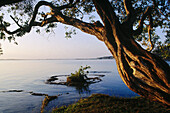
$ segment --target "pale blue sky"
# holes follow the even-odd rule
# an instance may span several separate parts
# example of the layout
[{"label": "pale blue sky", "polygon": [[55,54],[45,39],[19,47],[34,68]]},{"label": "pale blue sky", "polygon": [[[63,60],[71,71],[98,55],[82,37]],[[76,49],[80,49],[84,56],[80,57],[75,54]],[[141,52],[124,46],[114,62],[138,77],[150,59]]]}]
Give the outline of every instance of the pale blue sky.
[{"label": "pale blue sky", "polygon": [[[16,42],[17,41],[19,45],[14,45],[16,44],[10,43],[7,39],[6,41],[0,40],[1,45],[3,50],[3,54],[0,58],[1,59],[55,59],[82,58],[92,58],[104,56],[110,56],[111,54],[103,42],[99,41],[96,37],[82,32],[79,30],[77,30],[77,34],[75,35],[70,39],[66,39],[65,36],[65,31],[64,26],[66,25],[60,24],[59,23],[57,29],[54,30],[55,34],[51,34],[49,35],[45,33],[45,31],[40,34],[37,34],[34,29],[31,32],[20,38],[16,38]],[[157,30],[157,35],[158,33],[161,37],[165,37],[164,36],[161,30]],[[98,15],[94,14],[92,14],[96,16],[95,20],[99,19]],[[49,8],[45,7],[41,8],[48,11]],[[7,15],[7,19],[10,19],[8,13]],[[87,18],[85,16],[85,20],[88,20],[88,15]],[[16,29],[16,26],[13,28]]]},{"label": "pale blue sky", "polygon": [[[58,27],[54,30],[55,34],[46,34],[45,31],[40,34],[37,34],[34,29],[29,33],[22,37],[18,38],[15,38],[19,45],[15,45],[12,41],[10,44],[8,40],[2,41],[4,40],[0,40],[0,41],[3,51],[4,54],[0,56],[0,59],[60,59],[79,58],[92,58],[104,56],[110,56],[111,54],[104,43],[100,41],[94,36],[84,33],[79,30],[77,30],[77,34],[75,35],[70,39],[66,39],[65,36],[65,31],[64,26],[66,26],[62,24],[58,24]],[[159,34],[164,40],[164,36],[161,30],[159,30],[161,29],[157,30],[157,34]]]},{"label": "pale blue sky", "polygon": [[4,53],[0,58],[1,59],[51,59],[70,58],[91,58],[111,55],[109,51],[103,42],[99,41],[96,37],[89,35],[78,30],[77,29],[77,34],[75,35],[70,39],[66,39],[65,36],[65,32],[64,25],[58,23],[58,27],[59,28],[55,29],[55,34],[51,34],[47,35],[44,31],[40,34],[38,34],[33,30],[28,34],[20,38],[17,38],[16,41],[17,41],[19,45],[14,45],[16,44],[10,43],[7,39],[6,41],[0,40],[1,45],[2,43],[3,53]]},{"label": "pale blue sky", "polygon": [[[62,58],[66,59],[71,58],[92,58],[111,55],[109,51],[103,42],[99,41],[96,37],[82,32],[79,30],[77,30],[77,34],[75,35],[70,39],[66,39],[65,36],[65,30],[64,25],[59,23],[58,25],[57,23],[57,28],[54,30],[55,34],[48,34],[44,31],[41,32],[41,34],[37,34],[34,29],[29,33],[22,37],[16,38],[16,40],[18,43],[18,45],[13,44],[13,42],[11,43],[10,44],[8,40],[2,41],[4,40],[0,40],[1,45],[3,50],[3,54],[0,58],[1,59],[58,59]],[[16,29],[16,27],[17,27],[13,21],[9,16],[9,14],[5,13],[6,14],[5,18],[10,21],[14,23],[14,26],[9,29]],[[49,11],[48,7],[43,6],[40,10]],[[93,14],[96,16],[96,20],[100,19],[99,18],[98,15]],[[88,16],[85,16],[85,20],[88,20]]]}]

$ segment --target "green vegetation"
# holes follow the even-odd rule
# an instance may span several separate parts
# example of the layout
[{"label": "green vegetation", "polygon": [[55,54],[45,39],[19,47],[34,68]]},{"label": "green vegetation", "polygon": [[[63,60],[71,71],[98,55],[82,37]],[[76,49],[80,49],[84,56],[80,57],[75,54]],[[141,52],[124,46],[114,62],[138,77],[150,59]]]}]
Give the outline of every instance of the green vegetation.
[{"label": "green vegetation", "polygon": [[169,60],[170,60],[170,39],[169,41],[163,44],[160,42],[159,41],[158,45],[153,52],[154,53],[158,55],[164,59]]},{"label": "green vegetation", "polygon": [[77,102],[77,103],[67,106],[61,106],[63,107],[53,109],[52,113],[168,113],[169,109],[163,106],[158,103],[154,102],[150,102],[150,101],[145,99],[141,97],[129,98],[124,98],[112,97],[107,95],[101,94],[93,94],[93,95],[89,97],[86,99],[82,99]]},{"label": "green vegetation", "polygon": [[69,85],[82,84],[86,83],[86,82],[88,71],[84,71],[92,67],[88,66],[84,66],[86,67],[81,66],[78,71],[75,71],[75,73],[71,73],[71,76],[67,77],[67,84]]},{"label": "green vegetation", "polygon": [[3,53],[3,51],[1,47],[1,43],[0,46],[0,55],[4,54]]},{"label": "green vegetation", "polygon": [[44,111],[44,109],[48,104],[49,102],[53,100],[58,98],[58,96],[50,96],[46,95],[42,103],[41,109],[41,113],[45,112]]}]

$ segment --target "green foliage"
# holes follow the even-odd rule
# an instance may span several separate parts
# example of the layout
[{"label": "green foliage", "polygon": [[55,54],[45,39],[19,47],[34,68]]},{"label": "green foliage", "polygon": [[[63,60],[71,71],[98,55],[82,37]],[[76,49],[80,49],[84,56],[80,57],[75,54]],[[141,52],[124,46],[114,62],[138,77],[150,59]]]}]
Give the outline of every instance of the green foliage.
[{"label": "green foliage", "polygon": [[169,109],[163,106],[158,103],[154,102],[150,102],[150,101],[145,99],[141,97],[135,98],[124,98],[112,97],[107,95],[101,94],[93,94],[93,95],[89,97],[86,99],[82,99],[77,102],[77,103],[67,106],[61,106],[63,107],[53,109],[52,113],[168,113]]},{"label": "green foliage", "polygon": [[[134,39],[139,42],[142,46],[146,48],[150,47],[149,37],[148,33],[145,32],[148,32],[147,29],[146,25],[144,28],[144,32],[137,36],[134,36]],[[152,36],[151,40],[154,46],[156,43],[158,43],[159,39],[160,41],[160,36],[156,34],[156,29],[153,29],[151,33],[151,38]]]},{"label": "green foliage", "polygon": [[[81,1],[77,4],[76,5],[75,7],[71,8],[67,8],[62,10],[62,13],[67,16],[71,17],[80,18],[78,19],[82,19],[85,17],[83,16],[91,13],[95,11],[94,5],[92,1],[93,0],[79,0]],[[52,3],[57,6],[59,6],[64,5],[69,3],[69,0],[53,0]]]},{"label": "green foliage", "polygon": [[87,78],[88,71],[85,71],[90,68],[92,67],[88,66],[84,66],[86,67],[81,66],[78,71],[75,71],[75,73],[71,73],[71,76],[67,77],[67,81],[66,82],[68,86],[74,86],[79,93],[79,94],[85,92],[89,92],[90,91],[89,88],[89,84],[91,83],[88,83]]},{"label": "green foliage", "polygon": [[78,71],[75,71],[75,73],[71,73],[71,76],[67,77],[67,82],[68,84],[76,82],[82,83],[87,81],[84,79],[87,78],[88,71],[84,71],[92,67],[88,66],[84,66],[86,67],[81,66]]},{"label": "green foliage", "polygon": [[5,39],[5,33],[4,32],[0,32],[0,39]]},{"label": "green foliage", "polygon": [[3,51],[1,47],[1,43],[0,46],[0,55],[4,54],[3,53]]},{"label": "green foliage", "polygon": [[76,29],[73,28],[73,26],[70,30],[69,28],[65,26],[65,30],[66,30],[65,34],[65,38],[71,38],[73,36],[71,35],[76,35],[77,33],[76,34]]},{"label": "green foliage", "polygon": [[158,45],[153,52],[154,53],[160,56],[164,59],[168,59],[169,61],[170,57],[170,44],[167,40],[167,45],[166,43],[162,44],[163,43],[159,42]]},{"label": "green foliage", "polygon": [[46,95],[42,103],[41,109],[41,113],[45,112],[44,111],[44,109],[49,103],[49,102],[58,98],[58,96],[50,96]]},{"label": "green foliage", "polygon": [[[15,24],[12,23],[11,25],[11,21],[9,23],[8,20],[9,22],[9,17],[7,17],[6,15],[10,16],[8,15],[10,14],[11,19],[15,20],[19,24],[23,27],[28,26],[28,23],[33,13],[33,6],[35,5],[33,5],[35,0],[24,0],[21,2],[16,3],[9,5],[5,5],[7,6],[0,7],[1,12],[0,15],[0,41],[1,39],[6,40],[6,39],[10,41],[8,42],[15,42],[13,43],[17,45],[19,44],[15,41],[15,37],[23,37],[21,36],[25,35],[26,32],[23,28],[23,30],[18,32],[15,34],[10,35],[4,32],[4,28],[5,26],[7,30],[9,28],[14,26],[11,26]],[[3,27],[2,25],[3,23]],[[2,50],[1,51],[2,53]]]},{"label": "green foliage", "polygon": [[[167,39],[168,38],[169,38],[168,34],[169,30],[169,12],[170,8],[169,5],[169,1],[167,0],[156,0],[156,3],[157,7],[155,6],[154,5],[152,0],[133,0],[133,6],[136,11],[138,11],[138,14],[136,18],[137,18],[135,23],[134,24],[134,30],[138,25],[140,23],[138,23],[141,18],[143,13],[148,8],[146,7],[151,6],[153,8],[152,11],[153,24],[152,37],[153,43],[156,44],[156,43],[160,37],[157,35],[155,33],[156,28],[160,28],[164,30],[165,33],[168,33],[165,35]],[[125,9],[123,4],[123,0],[111,0],[112,5],[115,9],[116,14],[118,15],[119,19],[121,22],[122,23],[127,19],[126,12],[125,14]],[[135,41],[137,41],[143,45],[147,46],[148,36],[146,26],[148,23],[148,19],[149,21],[148,17],[145,21],[145,26],[144,24],[143,32],[138,36],[133,37],[137,40]]]},{"label": "green foliage", "polygon": [[26,14],[30,16],[33,14],[33,10],[34,2],[36,0],[22,0],[21,2],[15,3],[4,7],[7,7],[7,12],[9,13],[13,13],[15,15],[25,16],[23,15]]}]

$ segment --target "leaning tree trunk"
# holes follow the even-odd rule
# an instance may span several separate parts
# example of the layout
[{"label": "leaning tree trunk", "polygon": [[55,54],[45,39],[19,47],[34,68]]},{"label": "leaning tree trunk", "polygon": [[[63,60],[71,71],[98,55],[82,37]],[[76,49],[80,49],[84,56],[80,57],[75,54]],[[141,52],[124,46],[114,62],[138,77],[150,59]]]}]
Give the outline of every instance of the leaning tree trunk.
[{"label": "leaning tree trunk", "polygon": [[113,55],[116,61],[118,71],[122,79],[127,86],[133,91],[137,93],[142,96],[146,97],[150,99],[158,101],[164,104],[169,106],[170,104],[170,99],[169,88],[170,90],[169,84],[170,68],[168,64],[163,60],[157,56],[141,48],[141,46],[136,43],[132,38],[127,37],[123,31],[125,31],[120,28],[116,28],[118,29],[113,30],[114,40],[113,37],[107,37],[107,40],[105,40],[105,43]]},{"label": "leaning tree trunk", "polygon": [[158,101],[166,105],[170,106],[170,92],[169,79],[170,81],[169,75],[170,77],[170,68],[168,64],[163,60],[159,57],[145,50],[138,44],[137,44],[133,38],[133,34],[131,33],[132,29],[132,27],[127,26],[130,24],[121,24],[116,16],[112,7],[108,1],[102,2],[102,0],[93,0],[98,13],[100,16],[104,24],[105,30],[104,42],[114,57],[116,61],[118,71],[122,79],[127,86],[133,91],[139,94],[140,95],[150,99]]}]

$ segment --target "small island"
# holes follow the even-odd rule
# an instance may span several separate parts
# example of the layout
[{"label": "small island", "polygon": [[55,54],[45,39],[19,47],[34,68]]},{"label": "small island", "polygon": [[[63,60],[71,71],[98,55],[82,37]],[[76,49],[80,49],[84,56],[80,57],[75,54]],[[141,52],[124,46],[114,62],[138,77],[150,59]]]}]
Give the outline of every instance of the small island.
[{"label": "small island", "polygon": [[85,92],[87,92],[85,93],[90,92],[89,87],[92,84],[97,83],[102,81],[102,79],[100,79],[106,75],[100,74],[103,73],[111,73],[107,71],[86,71],[90,68],[92,67],[88,66],[81,66],[78,70],[73,73],[66,75],[56,75],[52,76],[44,82],[47,84],[52,85],[64,85],[70,87],[75,87],[75,88],[79,93],[80,94]]}]

